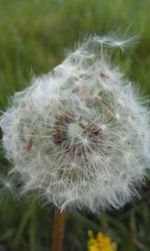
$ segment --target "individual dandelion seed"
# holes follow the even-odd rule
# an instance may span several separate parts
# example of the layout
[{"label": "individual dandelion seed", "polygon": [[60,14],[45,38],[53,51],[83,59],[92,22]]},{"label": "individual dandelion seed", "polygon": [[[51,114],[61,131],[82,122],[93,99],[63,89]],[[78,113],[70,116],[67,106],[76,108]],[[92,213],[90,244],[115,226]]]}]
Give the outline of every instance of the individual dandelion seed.
[{"label": "individual dandelion seed", "polygon": [[120,70],[111,63],[111,56],[114,48],[117,47],[124,49],[132,39],[122,40],[116,40],[111,37],[105,37],[91,36],[86,40],[73,52],[68,55],[65,60],[52,71],[45,75],[33,79],[31,84],[28,88],[21,92],[16,93],[12,100],[11,107],[0,117],[0,123],[3,133],[2,143],[6,152],[6,156],[14,165],[12,172],[17,175],[19,173],[22,178],[23,183],[22,190],[23,194],[34,189],[38,190],[41,196],[45,198],[48,203],[52,203],[62,210],[68,208],[86,208],[94,212],[100,211],[107,208],[117,208],[123,205],[136,194],[138,186],[143,182],[146,172],[149,168],[150,158],[150,114],[148,109],[130,81],[126,80]]},{"label": "individual dandelion seed", "polygon": [[15,193],[15,189],[16,191],[15,184],[14,185],[13,180],[11,180],[4,176],[4,174],[1,174],[0,179],[0,207],[4,207],[6,202],[10,199],[13,199],[15,196],[14,197]]}]

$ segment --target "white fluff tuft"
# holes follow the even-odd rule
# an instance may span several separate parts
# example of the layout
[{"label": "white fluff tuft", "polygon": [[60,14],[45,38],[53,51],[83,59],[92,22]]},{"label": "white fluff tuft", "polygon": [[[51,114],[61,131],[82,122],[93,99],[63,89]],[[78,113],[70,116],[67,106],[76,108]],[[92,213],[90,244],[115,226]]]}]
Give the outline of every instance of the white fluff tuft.
[{"label": "white fluff tuft", "polygon": [[150,114],[148,110],[140,100],[138,95],[129,81],[125,80],[122,73],[117,69],[111,66],[111,58],[108,52],[110,48],[118,47],[124,49],[125,45],[133,44],[133,39],[121,40],[116,40],[112,37],[101,37],[95,36],[89,38],[77,48],[74,52],[69,54],[66,59],[49,73],[40,77],[34,78],[31,86],[21,92],[16,93],[13,98],[11,106],[0,118],[0,123],[3,133],[2,143],[6,152],[6,156],[14,165],[13,172],[21,175],[23,181],[22,194],[36,188],[44,198],[49,202],[54,204],[62,210],[66,208],[87,208],[94,212],[100,211],[107,208],[117,208],[123,205],[136,193],[136,188],[143,180],[150,163]]}]

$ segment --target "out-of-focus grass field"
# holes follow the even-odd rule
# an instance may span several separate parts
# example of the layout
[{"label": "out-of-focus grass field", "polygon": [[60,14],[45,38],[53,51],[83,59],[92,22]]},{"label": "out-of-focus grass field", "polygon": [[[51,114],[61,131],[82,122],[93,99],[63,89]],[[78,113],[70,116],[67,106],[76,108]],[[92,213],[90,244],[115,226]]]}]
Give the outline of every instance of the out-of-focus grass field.
[{"label": "out-of-focus grass field", "polygon": [[[46,73],[56,65],[60,63],[64,56],[64,51],[69,48],[73,48],[75,43],[85,34],[91,32],[103,35],[115,30],[117,33],[125,35],[140,33],[141,38],[137,46],[124,55],[120,55],[120,67],[124,71],[126,76],[138,83],[142,92],[146,95],[150,95],[150,0],[116,0],[112,1],[106,0],[56,0],[0,0],[0,109],[6,109],[8,98],[15,92],[24,88],[28,85],[33,74],[37,74]],[[69,212],[66,224],[65,244],[64,251],[87,251],[87,230],[91,229],[96,232],[101,230],[113,238],[118,243],[119,251],[150,251],[150,216],[149,207],[150,203],[148,186],[150,182],[147,179],[147,185],[141,192],[141,198],[136,199],[121,209],[108,212],[94,216],[85,212]],[[29,198],[23,198],[20,200],[15,200],[9,188],[5,191],[1,186],[0,191],[0,244],[10,251],[43,251],[50,250],[51,237],[54,209],[51,205],[44,207],[37,199]],[[1,173],[7,170],[8,163],[3,157],[2,151],[0,151],[0,167]],[[3,176],[0,180],[3,184]]]}]

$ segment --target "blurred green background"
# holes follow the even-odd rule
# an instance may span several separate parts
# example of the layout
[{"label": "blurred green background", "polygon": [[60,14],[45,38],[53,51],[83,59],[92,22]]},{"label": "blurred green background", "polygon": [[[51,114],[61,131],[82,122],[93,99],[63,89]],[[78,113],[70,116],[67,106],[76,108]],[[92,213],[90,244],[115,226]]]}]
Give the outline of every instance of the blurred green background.
[{"label": "blurred green background", "polygon": [[[141,38],[137,46],[124,55],[120,55],[119,59],[120,67],[130,79],[139,84],[142,93],[148,96],[150,91],[150,0],[92,0],[90,1],[84,0],[0,0],[0,110],[6,109],[9,97],[15,92],[24,88],[29,84],[32,76],[48,72],[64,58],[64,51],[68,49],[74,48],[75,42],[78,42],[84,34],[95,33],[101,35],[114,31],[121,36],[129,35],[140,34]],[[101,214],[95,216],[86,212],[70,212],[67,219],[64,251],[87,251],[87,230],[91,229],[95,232],[102,231],[112,237],[113,241],[117,242],[119,247],[119,251],[150,251],[150,214],[149,209],[150,201],[149,181],[147,178],[146,185],[141,192],[141,198],[136,199],[121,209]],[[13,251],[43,251],[50,250],[52,227],[54,213],[54,209],[52,205],[43,206],[42,202],[32,196],[18,200],[14,199],[13,193],[3,176],[0,179],[0,251],[6,250]],[[9,165],[3,156],[3,152],[1,149],[0,154],[0,172],[5,174]],[[3,189],[2,182],[9,188]]]}]

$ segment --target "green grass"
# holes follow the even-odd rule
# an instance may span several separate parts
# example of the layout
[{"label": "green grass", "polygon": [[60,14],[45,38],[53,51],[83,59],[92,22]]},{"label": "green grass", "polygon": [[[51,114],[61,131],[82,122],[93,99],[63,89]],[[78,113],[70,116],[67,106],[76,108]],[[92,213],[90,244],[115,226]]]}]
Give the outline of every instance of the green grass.
[{"label": "green grass", "polygon": [[[150,1],[146,0],[116,0],[112,1],[106,0],[95,0],[91,1],[83,0],[68,0],[64,1],[40,0],[0,0],[0,109],[4,110],[7,106],[8,98],[16,92],[26,87],[30,82],[31,77],[35,74],[45,73],[61,62],[64,57],[64,51],[69,48],[74,48],[75,43],[82,38],[83,35],[90,33],[104,34],[115,30],[118,34],[123,36],[138,33],[141,35],[141,39],[135,48],[124,55],[119,55],[120,68],[124,71],[126,76],[138,83],[144,94],[150,95],[150,31],[149,27],[150,23],[150,17],[149,13],[150,5]],[[95,232],[102,230],[113,238],[119,245],[119,251],[149,251],[149,235],[150,224],[147,220],[150,218],[149,207],[150,202],[149,197],[150,191],[146,187],[141,193],[141,198],[134,201],[118,211],[109,212],[96,216],[90,215],[86,212],[70,213],[67,219],[64,251],[83,251],[87,250],[87,230],[91,229]],[[43,207],[38,199],[28,198],[16,201],[10,191],[4,191],[1,187],[0,192],[0,243],[9,248],[10,251],[43,251],[50,250],[51,235],[54,210],[51,205]],[[6,172],[8,165],[1,150],[0,155],[0,167],[1,171]]]}]

